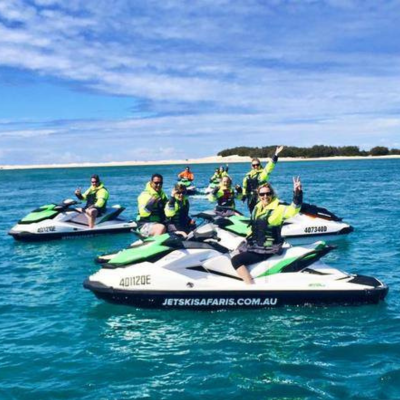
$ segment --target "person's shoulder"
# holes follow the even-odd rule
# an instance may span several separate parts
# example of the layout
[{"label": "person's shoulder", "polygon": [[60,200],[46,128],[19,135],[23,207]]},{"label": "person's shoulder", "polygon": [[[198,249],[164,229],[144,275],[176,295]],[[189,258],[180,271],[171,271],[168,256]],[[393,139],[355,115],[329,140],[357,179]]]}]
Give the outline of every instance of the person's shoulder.
[{"label": "person's shoulder", "polygon": [[150,195],[149,191],[146,189],[144,189],[139,195],[138,197],[142,197]]}]

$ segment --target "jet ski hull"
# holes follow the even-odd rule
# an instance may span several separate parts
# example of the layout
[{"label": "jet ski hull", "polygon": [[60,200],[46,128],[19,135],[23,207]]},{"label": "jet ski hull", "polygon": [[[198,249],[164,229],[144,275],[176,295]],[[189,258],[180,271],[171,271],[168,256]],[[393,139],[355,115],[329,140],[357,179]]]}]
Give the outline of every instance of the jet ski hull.
[{"label": "jet ski hull", "polygon": [[92,291],[98,298],[114,304],[120,304],[143,308],[172,309],[208,310],[231,309],[246,309],[273,308],[285,306],[311,306],[376,304],[385,299],[388,292],[388,286],[381,284],[375,288],[355,290],[233,290],[201,290],[169,291],[145,290],[121,290],[106,286],[101,283],[87,279],[84,283],[84,287]]},{"label": "jet ski hull", "polygon": [[[97,235],[129,232],[137,226],[136,222],[127,220],[118,216],[125,210],[122,206],[117,205],[107,209],[106,212],[97,217],[94,228],[89,228],[87,216],[79,210],[63,204],[59,206],[55,204],[50,204],[37,209],[21,220],[8,232],[15,240],[28,242],[37,241],[44,241],[85,236],[90,237]],[[57,207],[61,207],[60,211]]]},{"label": "jet ski hull", "polygon": [[22,231],[10,230],[8,234],[18,241],[27,242],[36,242],[53,240],[66,239],[78,237],[91,237],[104,234],[108,234],[123,233],[131,232],[133,228],[136,228],[136,224],[128,224],[127,222],[127,226],[123,227],[103,229],[99,229],[73,230],[73,228],[70,230],[56,232],[46,233],[37,233],[26,231]]}]

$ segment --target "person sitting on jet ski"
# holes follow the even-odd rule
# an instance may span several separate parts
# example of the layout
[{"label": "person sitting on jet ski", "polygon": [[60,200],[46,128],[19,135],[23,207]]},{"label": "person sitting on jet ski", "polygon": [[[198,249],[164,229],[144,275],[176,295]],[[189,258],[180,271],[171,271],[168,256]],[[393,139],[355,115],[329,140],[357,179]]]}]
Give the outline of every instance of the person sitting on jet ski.
[{"label": "person sitting on jet ski", "polygon": [[163,177],[159,174],[153,174],[150,182],[147,183],[145,189],[138,197],[138,214],[137,221],[139,233],[144,237],[161,235],[166,232],[165,219],[165,213],[164,209],[168,199],[162,188],[163,182]]},{"label": "person sitting on jet ski", "polygon": [[227,163],[226,166],[221,166],[220,169],[221,178],[225,177],[223,176],[228,176],[229,178],[228,169],[229,171],[229,167]]},{"label": "person sitting on jet ski", "polygon": [[210,179],[209,181],[210,183],[214,183],[216,184],[220,182],[222,177],[221,174],[220,167],[216,168],[214,173]]},{"label": "person sitting on jet ski", "polygon": [[284,241],[281,235],[281,228],[285,220],[290,218],[299,213],[302,204],[303,194],[300,178],[293,178],[293,200],[291,205],[284,205],[280,203],[273,189],[269,183],[264,184],[258,188],[258,195],[260,200],[255,207],[251,216],[250,224],[250,231],[245,242],[240,245],[238,249],[238,253],[233,256],[231,261],[238,274],[246,284],[254,284],[253,280],[246,266],[262,261],[275,254],[281,254],[282,250],[282,245]]},{"label": "person sitting on jet ski", "polygon": [[109,197],[109,193],[100,180],[99,176],[95,174],[91,178],[91,185],[82,195],[81,191],[81,187],[75,190],[75,194],[78,198],[78,199],[87,201],[86,205],[83,209],[88,219],[89,228],[94,228],[96,218],[106,211],[106,205]]},{"label": "person sitting on jet ski", "polygon": [[[228,176],[224,176],[221,181],[220,185],[214,188],[210,194],[209,193],[208,199],[211,203],[216,201],[221,211],[225,206],[230,208],[235,209],[235,198],[239,200],[242,198],[242,188],[238,185],[235,186],[235,188],[232,188],[232,179]],[[234,214],[235,212],[231,213]],[[218,212],[218,206],[217,209]]]},{"label": "person sitting on jet ski", "polygon": [[252,169],[251,171],[247,173],[243,181],[243,195],[242,200],[243,202],[247,200],[247,204],[251,214],[257,202],[257,190],[259,186],[265,183],[269,180],[270,175],[274,169],[277,162],[279,153],[283,150],[283,145],[276,148],[273,158],[268,163],[264,169],[262,168],[260,160],[257,158],[253,158],[251,163]]},{"label": "person sitting on jet ski", "polygon": [[184,180],[193,181],[194,179],[194,174],[190,171],[190,167],[188,166],[186,166],[185,170],[178,174],[178,178]]},{"label": "person sitting on jet ski", "polygon": [[188,199],[185,195],[186,191],[186,187],[184,185],[177,183],[172,191],[171,197],[167,203],[165,207],[165,211],[167,228],[168,232],[173,232],[178,233],[186,237],[189,232],[195,228],[195,221],[190,218],[189,213],[189,209],[190,207]]}]

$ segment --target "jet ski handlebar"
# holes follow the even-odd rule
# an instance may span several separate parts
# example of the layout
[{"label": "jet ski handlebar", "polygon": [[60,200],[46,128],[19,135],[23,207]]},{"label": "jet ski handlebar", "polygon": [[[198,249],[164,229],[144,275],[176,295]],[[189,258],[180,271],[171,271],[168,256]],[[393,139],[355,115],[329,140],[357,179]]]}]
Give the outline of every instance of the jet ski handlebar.
[{"label": "jet ski handlebar", "polygon": [[81,202],[71,199],[65,199],[59,204],[54,207],[55,210],[60,211],[64,210],[72,206],[77,204],[81,204]]}]

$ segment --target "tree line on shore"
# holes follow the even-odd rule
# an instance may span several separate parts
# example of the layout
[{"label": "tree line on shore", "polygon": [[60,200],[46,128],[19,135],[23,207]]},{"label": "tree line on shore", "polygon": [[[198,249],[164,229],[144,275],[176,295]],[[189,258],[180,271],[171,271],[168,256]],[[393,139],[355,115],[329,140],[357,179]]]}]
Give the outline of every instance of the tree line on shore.
[{"label": "tree line on shore", "polygon": [[[357,146],[344,146],[340,147],[320,145],[315,145],[311,147],[296,147],[292,146],[284,147],[283,151],[280,153],[280,157],[311,158],[345,156],[343,157],[358,156],[375,156],[400,155],[400,149],[391,148],[393,149],[382,146],[375,146],[368,151],[362,150]],[[258,147],[248,147],[244,146],[227,149],[221,151],[217,154],[224,157],[233,155],[255,157],[263,158],[272,156],[276,148],[276,145],[272,146]]]}]

